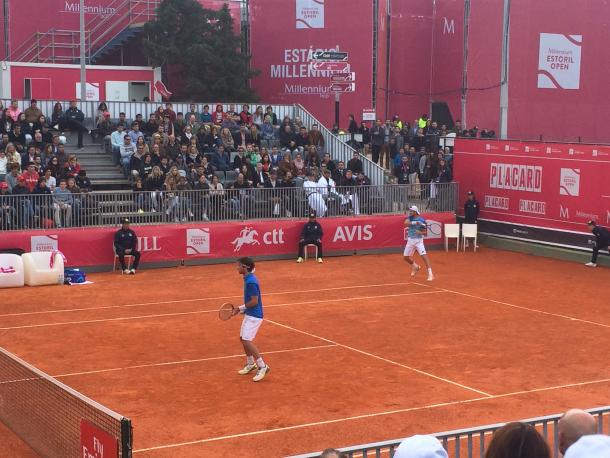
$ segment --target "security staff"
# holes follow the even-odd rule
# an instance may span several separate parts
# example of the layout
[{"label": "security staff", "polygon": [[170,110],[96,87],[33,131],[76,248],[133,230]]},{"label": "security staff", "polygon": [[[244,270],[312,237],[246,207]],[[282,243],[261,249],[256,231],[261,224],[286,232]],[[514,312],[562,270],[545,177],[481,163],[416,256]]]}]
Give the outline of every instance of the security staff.
[{"label": "security staff", "polygon": [[464,222],[468,224],[477,224],[480,208],[479,202],[476,199],[475,195],[473,191],[468,191],[467,195],[467,199],[464,205],[465,220]]},{"label": "security staff", "polygon": [[[116,254],[118,255],[123,273],[134,275],[138,267],[141,254],[137,249],[138,240],[134,231],[130,229],[130,223],[129,219],[122,219],[122,227],[115,233],[114,240],[114,246]],[[134,258],[131,270],[127,268],[125,261],[125,255],[130,255]]]},{"label": "security staff", "polygon": [[594,247],[593,246],[592,258],[590,262],[585,264],[586,266],[591,267],[597,267],[597,259],[599,250],[610,250],[610,231],[604,227],[598,226],[594,220],[590,220],[586,223],[589,229],[596,238],[596,243]]},{"label": "security staff", "polygon": [[316,213],[312,211],[309,215],[309,220],[303,227],[299,243],[299,256],[296,263],[303,263],[304,251],[306,245],[312,244],[317,247],[317,263],[323,263],[322,254],[322,245],[321,241],[323,234],[322,226],[316,221]]}]

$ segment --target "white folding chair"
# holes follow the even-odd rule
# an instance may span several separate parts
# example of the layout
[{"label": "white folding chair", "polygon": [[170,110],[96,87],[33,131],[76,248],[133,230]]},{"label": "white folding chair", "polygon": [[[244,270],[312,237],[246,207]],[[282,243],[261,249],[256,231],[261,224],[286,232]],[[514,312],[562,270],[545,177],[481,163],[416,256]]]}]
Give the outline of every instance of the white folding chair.
[{"label": "white folding chair", "polygon": [[[125,258],[126,264],[128,271],[131,267],[131,266],[133,259],[133,255],[129,254],[125,254],[124,256]],[[119,259],[118,255],[116,251],[116,248],[113,243],[114,260],[113,265],[113,273],[116,269],[117,265]],[[125,273],[124,272],[122,268],[121,269],[121,274]]]},{"label": "white folding chair", "polygon": [[318,256],[318,249],[317,245],[313,244],[306,244],[304,248],[304,260],[307,261],[309,248],[312,247],[315,249],[315,257],[317,260]]},{"label": "white folding chair", "polygon": [[456,252],[459,251],[460,239],[460,224],[444,224],[445,242],[445,251],[448,251],[448,247],[449,239],[456,238]]},{"label": "white folding chair", "polygon": [[465,252],[467,239],[474,239],[474,250],[476,253],[477,247],[477,224],[462,224],[462,238],[463,250]]}]

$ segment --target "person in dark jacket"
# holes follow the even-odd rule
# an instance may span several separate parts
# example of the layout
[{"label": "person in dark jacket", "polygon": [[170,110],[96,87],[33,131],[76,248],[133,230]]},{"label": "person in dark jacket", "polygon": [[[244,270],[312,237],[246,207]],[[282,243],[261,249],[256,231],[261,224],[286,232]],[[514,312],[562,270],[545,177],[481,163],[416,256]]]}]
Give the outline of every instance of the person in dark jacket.
[{"label": "person in dark jacket", "polygon": [[70,103],[70,108],[65,112],[64,116],[66,124],[68,128],[76,130],[78,134],[78,148],[83,148],[83,132],[92,133],[84,125],[84,115],[82,111],[77,107],[77,103],[74,99]]},{"label": "person in dark jacket", "polygon": [[586,266],[591,267],[597,267],[597,259],[599,250],[610,250],[610,231],[607,229],[598,225],[595,220],[590,220],[586,223],[589,229],[596,238],[596,242],[594,248],[593,246],[592,258],[590,262],[585,264]]},{"label": "person in dark jacket", "polygon": [[476,199],[475,195],[473,191],[468,191],[467,195],[467,199],[464,205],[464,210],[465,218],[464,222],[467,224],[477,224],[479,215],[480,208],[480,204]]},{"label": "person in dark jacket", "polygon": [[[134,275],[138,267],[141,254],[137,249],[138,240],[134,231],[130,229],[130,223],[129,219],[123,219],[121,228],[115,233],[114,240],[114,246],[116,254],[118,255],[123,273]],[[132,268],[128,270],[125,263],[125,255],[130,255],[134,257],[133,261]]]},{"label": "person in dark jacket", "polygon": [[299,256],[296,263],[302,263],[303,261],[305,246],[311,244],[317,246],[317,259],[318,263],[323,263],[322,254],[322,244],[321,240],[323,236],[323,231],[321,226],[316,219],[316,213],[312,211],[309,214],[309,220],[303,227],[299,242]]}]

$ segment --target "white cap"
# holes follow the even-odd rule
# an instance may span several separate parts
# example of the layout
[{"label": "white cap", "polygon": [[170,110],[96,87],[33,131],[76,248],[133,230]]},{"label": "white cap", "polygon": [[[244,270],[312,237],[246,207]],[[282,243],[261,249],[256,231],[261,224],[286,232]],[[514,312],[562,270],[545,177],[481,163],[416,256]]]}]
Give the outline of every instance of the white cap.
[{"label": "white cap", "polygon": [[566,450],[565,458],[606,458],[610,457],[610,436],[596,434],[594,435],[587,435],[582,437]]},{"label": "white cap", "polygon": [[415,435],[402,441],[398,448],[395,450],[394,458],[448,458],[448,455],[440,442],[436,437],[428,435]]},{"label": "white cap", "polygon": [[419,210],[417,206],[413,205],[409,207],[409,211],[413,211],[419,214]]}]

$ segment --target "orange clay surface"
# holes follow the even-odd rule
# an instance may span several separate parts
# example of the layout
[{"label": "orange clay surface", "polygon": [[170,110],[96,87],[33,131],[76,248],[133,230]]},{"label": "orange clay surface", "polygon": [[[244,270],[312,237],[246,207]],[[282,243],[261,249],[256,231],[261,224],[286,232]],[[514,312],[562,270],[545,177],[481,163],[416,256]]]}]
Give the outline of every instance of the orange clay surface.
[{"label": "orange clay surface", "polygon": [[[426,283],[424,269],[413,280],[400,254],[326,258],[324,263],[283,261],[259,262],[256,273],[262,285],[266,319],[256,341],[272,371],[260,384],[236,373],[245,364],[239,339],[240,317],[222,323],[215,312],[222,302],[242,303],[242,281],[233,264],[139,271],[135,277],[115,273],[89,274],[94,285],[28,288],[3,291],[0,306],[0,345],[88,396],[133,420],[135,457],[275,457],[337,447],[557,413],[571,407],[591,408],[610,404],[610,274],[607,268],[589,269],[577,264],[482,248],[478,253],[431,252],[436,281]],[[0,427],[0,456],[33,456],[19,440]]]}]

